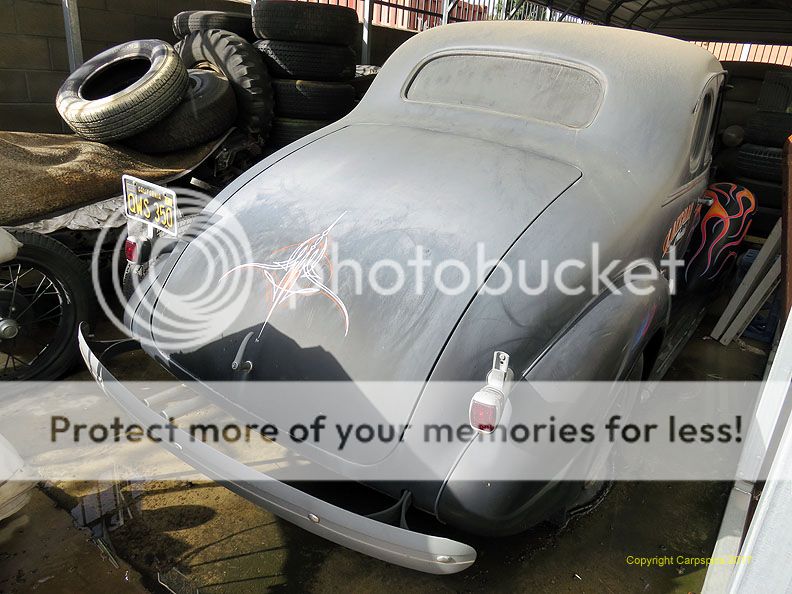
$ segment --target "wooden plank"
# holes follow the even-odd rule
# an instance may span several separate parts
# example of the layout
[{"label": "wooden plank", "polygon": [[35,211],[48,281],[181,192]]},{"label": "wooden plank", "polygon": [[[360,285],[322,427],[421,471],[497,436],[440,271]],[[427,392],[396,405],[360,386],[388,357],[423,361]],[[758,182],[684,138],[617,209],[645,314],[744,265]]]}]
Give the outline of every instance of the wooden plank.
[{"label": "wooden plank", "polygon": [[778,285],[780,280],[781,272],[781,264],[780,260],[776,258],[773,265],[737,314],[732,322],[724,332],[719,341],[722,345],[727,345],[737,336],[741,335],[742,333],[756,315]]},{"label": "wooden plank", "polygon": [[754,262],[747,272],[712,331],[710,335],[713,339],[719,340],[740,309],[772,265],[781,246],[782,225],[780,219],[776,224],[760,250]]}]

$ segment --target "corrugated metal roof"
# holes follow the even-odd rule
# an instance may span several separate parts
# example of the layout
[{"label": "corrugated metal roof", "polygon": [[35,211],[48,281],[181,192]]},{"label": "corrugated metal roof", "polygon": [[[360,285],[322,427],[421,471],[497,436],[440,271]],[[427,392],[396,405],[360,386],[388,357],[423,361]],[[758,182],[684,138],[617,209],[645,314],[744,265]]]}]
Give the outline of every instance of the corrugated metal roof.
[{"label": "corrugated metal roof", "polygon": [[692,40],[709,40],[785,44],[792,44],[792,0],[533,0],[557,10],[598,23],[651,31]]}]

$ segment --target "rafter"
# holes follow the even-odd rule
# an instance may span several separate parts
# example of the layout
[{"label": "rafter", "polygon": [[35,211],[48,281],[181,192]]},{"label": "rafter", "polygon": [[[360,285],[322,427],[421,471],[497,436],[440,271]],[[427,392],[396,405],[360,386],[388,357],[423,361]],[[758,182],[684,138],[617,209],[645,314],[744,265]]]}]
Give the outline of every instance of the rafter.
[{"label": "rafter", "polygon": [[667,16],[670,19],[684,18],[711,13],[732,8],[737,8],[745,5],[745,0],[732,0],[732,1],[714,8],[710,7],[691,10],[668,16],[668,12],[670,12],[670,9],[666,11],[653,21],[647,30],[650,31],[654,30]]},{"label": "rafter", "polygon": [[624,25],[625,28],[631,28],[634,24],[637,19],[642,15],[647,8],[654,0],[645,0],[641,6]]},{"label": "rafter", "polygon": [[[660,11],[669,11],[675,8],[677,8],[690,5],[701,4],[705,2],[711,2],[714,0],[680,0],[673,2],[668,2],[663,4],[659,4],[648,7],[644,12],[649,13]],[[740,1],[748,2],[751,0],[741,0]]]}]

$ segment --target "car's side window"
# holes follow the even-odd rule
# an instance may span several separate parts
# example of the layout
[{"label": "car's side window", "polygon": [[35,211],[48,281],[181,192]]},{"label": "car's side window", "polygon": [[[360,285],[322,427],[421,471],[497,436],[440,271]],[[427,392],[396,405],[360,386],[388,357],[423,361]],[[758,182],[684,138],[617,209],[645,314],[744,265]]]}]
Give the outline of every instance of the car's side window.
[{"label": "car's side window", "polygon": [[699,104],[698,115],[696,121],[690,155],[690,169],[691,173],[698,173],[708,164],[712,146],[715,108],[715,89],[710,85],[705,92]]}]

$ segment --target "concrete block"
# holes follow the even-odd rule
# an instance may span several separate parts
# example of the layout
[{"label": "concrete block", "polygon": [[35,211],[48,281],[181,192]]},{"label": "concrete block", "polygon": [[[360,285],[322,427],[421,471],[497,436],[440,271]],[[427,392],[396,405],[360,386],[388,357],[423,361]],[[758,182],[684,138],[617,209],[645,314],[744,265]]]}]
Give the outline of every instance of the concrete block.
[{"label": "concrete block", "polygon": [[29,100],[25,75],[23,71],[0,70],[0,102],[5,103],[25,103]]},{"label": "concrete block", "polygon": [[133,31],[134,27],[134,15],[127,13],[121,13],[85,8],[80,8],[80,21],[83,40],[112,42],[119,43],[134,39]]},{"label": "concrete block", "polygon": [[50,66],[48,43],[45,37],[0,34],[0,69],[37,69],[48,70]]},{"label": "concrete block", "polygon": [[65,72],[31,71],[26,73],[27,84],[31,103],[52,103],[55,101],[56,93],[67,76]]},{"label": "concrete block", "polygon": [[0,0],[0,33],[16,33],[16,22],[14,14],[14,4],[13,0]]},{"label": "concrete block", "polygon": [[[80,8],[90,8],[105,9],[105,0],[77,0]],[[28,1],[55,5],[62,6],[62,0],[28,0]]]},{"label": "concrete block", "polygon": [[250,13],[251,9],[250,2],[241,2],[230,0],[204,0],[204,10],[214,10],[244,13]]},{"label": "concrete block", "polygon": [[168,18],[136,15],[134,32],[135,38],[142,39],[160,39],[174,44],[177,40],[172,30],[172,19]]},{"label": "concrete block", "polygon": [[125,12],[140,15],[147,15],[152,16],[156,15],[157,7],[157,0],[106,0],[106,8],[110,11]]},{"label": "concrete block", "polygon": [[176,14],[183,11],[192,10],[205,10],[203,0],[157,0],[157,16],[171,18]]},{"label": "concrete block", "polygon": [[[68,56],[64,39],[55,39],[49,38],[49,45],[51,70],[56,71],[69,71]],[[109,42],[97,41],[83,40],[82,44],[84,60],[87,60],[99,53],[111,45]]]},{"label": "concrete block", "polygon": [[56,37],[65,37],[65,32],[62,8],[57,5],[17,0],[14,4],[14,8],[18,33]]}]

